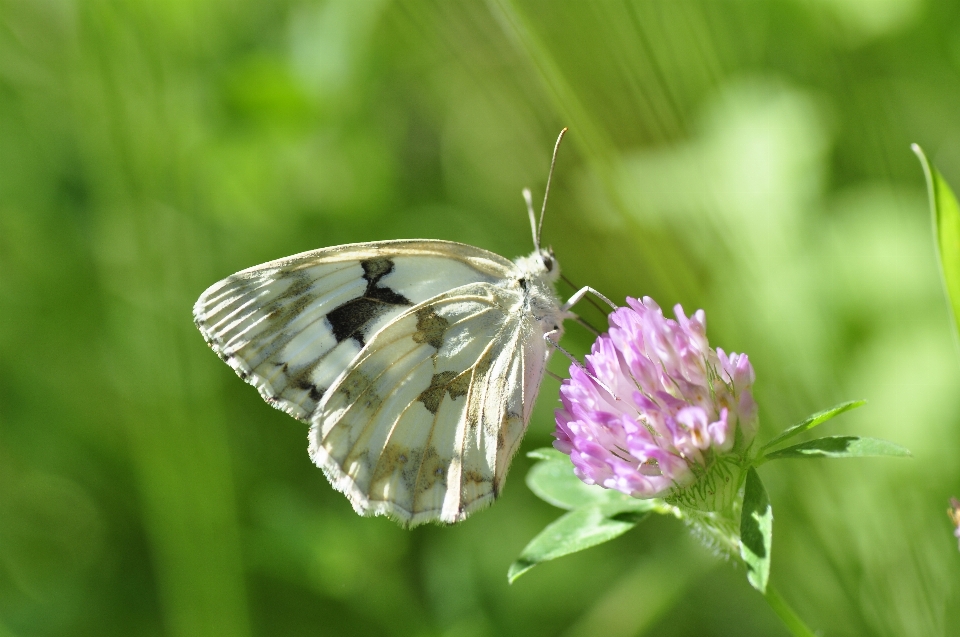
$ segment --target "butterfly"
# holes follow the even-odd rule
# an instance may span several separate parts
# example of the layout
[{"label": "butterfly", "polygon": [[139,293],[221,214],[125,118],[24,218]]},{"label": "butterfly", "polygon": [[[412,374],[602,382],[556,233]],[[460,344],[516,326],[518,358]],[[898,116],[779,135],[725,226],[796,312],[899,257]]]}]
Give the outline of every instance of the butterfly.
[{"label": "butterfly", "polygon": [[[492,502],[502,491],[508,468],[526,429],[551,351],[563,332],[563,321],[574,316],[569,307],[592,289],[585,287],[563,304],[553,288],[560,271],[551,249],[541,249],[529,191],[523,190],[534,236],[535,252],[512,261],[480,248],[442,240],[397,240],[343,245],[306,252],[245,269],[209,287],[194,305],[194,321],[208,344],[243,380],[257,388],[266,402],[309,424],[309,452],[312,460],[361,515],[386,515],[409,527],[431,521],[454,523]],[[559,135],[547,183],[547,194],[559,144],[566,129]]]}]

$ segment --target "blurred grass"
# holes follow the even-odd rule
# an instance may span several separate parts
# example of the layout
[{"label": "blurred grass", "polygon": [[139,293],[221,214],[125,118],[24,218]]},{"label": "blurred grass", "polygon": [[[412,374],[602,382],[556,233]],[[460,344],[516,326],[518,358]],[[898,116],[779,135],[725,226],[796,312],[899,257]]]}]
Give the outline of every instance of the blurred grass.
[{"label": "blurred grass", "polygon": [[[765,435],[840,400],[865,397],[870,404],[828,425],[830,434],[856,433],[891,439],[913,450],[913,461],[773,462],[762,470],[777,516],[772,580],[809,624],[829,635],[947,635],[960,620],[959,559],[944,510],[949,495],[960,493],[958,367],[939,285],[920,172],[907,146],[918,141],[951,183],[960,183],[960,9],[946,0],[641,1],[567,4],[513,0],[481,2],[141,2],[134,0],[0,0],[0,635],[232,635],[279,634],[513,635],[544,634],[771,635],[783,632],[740,573],[724,565],[707,571],[669,519],[650,522],[616,542],[546,565],[508,587],[505,570],[528,540],[559,513],[530,495],[520,480],[530,461],[520,456],[502,501],[458,527],[401,530],[388,521],[360,519],[308,461],[303,426],[268,407],[209,352],[190,322],[191,303],[208,284],[243,267],[302,250],[354,241],[423,236],[463,241],[512,256],[531,250],[519,189],[543,190],[552,140],[568,124],[544,232],[569,277],[618,299],[630,293],[708,311],[712,343],[752,356]],[[548,445],[557,382],[546,380],[524,449]],[[590,335],[570,325],[569,348],[583,353]]]}]

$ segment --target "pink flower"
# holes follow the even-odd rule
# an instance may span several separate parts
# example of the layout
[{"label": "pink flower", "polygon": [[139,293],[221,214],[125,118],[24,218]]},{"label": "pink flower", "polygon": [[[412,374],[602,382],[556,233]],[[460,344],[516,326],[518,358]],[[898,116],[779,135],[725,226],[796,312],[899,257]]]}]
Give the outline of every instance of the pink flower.
[{"label": "pink flower", "polygon": [[[739,485],[740,471],[731,472],[731,467],[745,470],[751,444],[758,429],[757,409],[750,390],[756,377],[747,356],[710,349],[706,336],[705,315],[701,309],[688,318],[678,304],[674,309],[676,320],[666,319],[655,301],[645,296],[641,302],[628,297],[628,307],[619,308],[609,316],[610,330],[596,340],[583,368],[575,364],[570,367],[570,376],[561,386],[562,409],[556,411],[555,447],[571,457],[576,475],[587,484],[598,484],[638,498],[671,497],[694,507],[715,510],[728,504]],[[710,474],[718,466],[721,481],[691,497],[687,488]]]},{"label": "pink flower", "polygon": [[960,542],[960,501],[953,497],[951,497],[950,504],[950,509],[948,509],[948,513],[954,525],[957,527],[954,531],[954,535],[958,538],[958,542]]}]

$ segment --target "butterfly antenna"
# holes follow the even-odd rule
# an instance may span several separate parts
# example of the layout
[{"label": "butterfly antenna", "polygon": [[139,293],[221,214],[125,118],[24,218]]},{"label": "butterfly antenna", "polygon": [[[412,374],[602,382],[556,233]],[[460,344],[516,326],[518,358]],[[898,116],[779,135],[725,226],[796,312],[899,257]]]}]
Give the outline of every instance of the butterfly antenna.
[{"label": "butterfly antenna", "polygon": [[548,175],[544,198],[539,221],[536,231],[535,237],[535,241],[539,249],[541,229],[549,192],[559,146],[564,136],[569,129],[565,126],[560,132],[555,145]]},{"label": "butterfly antenna", "polygon": [[535,213],[533,207],[532,196],[529,188],[523,188],[522,194],[525,201],[530,222],[532,234],[536,251],[538,253],[540,252],[539,237]]}]

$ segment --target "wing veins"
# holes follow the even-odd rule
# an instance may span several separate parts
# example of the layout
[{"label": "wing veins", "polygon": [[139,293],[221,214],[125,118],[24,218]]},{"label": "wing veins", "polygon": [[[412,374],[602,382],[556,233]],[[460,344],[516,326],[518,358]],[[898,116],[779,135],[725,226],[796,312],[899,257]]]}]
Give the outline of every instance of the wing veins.
[{"label": "wing veins", "polygon": [[[326,318],[329,312],[324,312],[298,330],[292,332],[285,329],[277,329],[267,338],[262,339],[256,352],[258,358],[256,364],[250,368],[258,367],[268,360],[305,330]],[[322,298],[335,296],[334,293],[342,290],[354,282],[349,282],[332,289],[321,297],[317,297],[314,302],[318,301]],[[262,317],[242,332],[235,335],[231,342],[260,323],[270,318],[271,311]],[[289,363],[296,360],[299,355],[310,347],[315,341],[311,340],[303,345],[292,357],[284,362]],[[294,318],[286,320],[283,324],[285,328],[302,315],[301,314]],[[329,351],[316,359],[317,363],[327,356]],[[275,374],[270,379],[276,378]]]},{"label": "wing veins", "polygon": [[[219,303],[212,309],[208,307],[213,301],[208,299],[204,304],[203,315],[208,316],[224,311],[233,303],[237,301],[247,300],[215,323],[211,324],[204,321],[204,325],[211,331],[217,328],[227,321],[234,317],[237,313],[269,292],[263,289],[281,279],[277,278],[263,278],[257,285],[246,290],[237,285],[231,285],[218,299],[229,294],[234,294],[235,296],[226,301]],[[325,278],[341,273],[348,268],[343,267],[309,280],[309,288]],[[224,331],[228,331],[235,325],[245,320],[256,312],[250,312],[240,319],[231,323],[231,327]],[[267,305],[272,305],[282,298],[285,291],[280,293]],[[226,346],[238,336],[248,331],[250,327],[236,335],[223,345]],[[264,318],[269,317],[270,312],[264,312]],[[257,321],[249,327],[257,325],[261,321]],[[341,289],[343,285],[333,289]],[[256,309],[263,311],[262,307]]]},{"label": "wing veins", "polygon": [[[403,408],[392,422],[382,445],[377,453],[377,458],[371,469],[371,480],[379,467],[386,449],[388,447],[397,426],[402,418],[413,405],[419,401],[415,400],[407,404]],[[368,427],[376,420],[376,416],[380,413],[383,408],[382,402],[361,430],[359,434],[344,457],[347,458],[351,456],[360,440],[366,432]],[[459,374],[454,379],[459,378],[468,372],[473,375],[479,363],[486,355],[497,339],[494,337],[478,358],[476,363]],[[428,441],[432,436],[432,433],[435,428],[439,412],[433,415],[433,419],[430,430],[431,434],[428,438]],[[444,386],[448,387],[455,381],[452,380]],[[472,392],[473,380],[468,386]],[[376,377],[378,378],[388,371],[386,370]],[[418,468],[418,478],[420,468],[423,464],[423,461]],[[411,516],[415,511],[410,511]],[[404,378],[409,378],[409,374]],[[401,339],[396,339],[394,342]],[[412,352],[417,350],[410,350]],[[425,359],[424,363],[428,361]],[[418,365],[414,370],[420,366]],[[479,313],[473,316],[481,314]],[[353,404],[356,404],[356,400]],[[469,404],[468,402],[465,407]]]},{"label": "wing veins", "polygon": [[[482,388],[483,392],[483,401],[479,403],[479,412],[477,415],[477,427],[482,430],[483,417],[487,414],[487,399],[489,395],[489,384],[485,384]],[[493,459],[493,463],[491,480],[494,487],[494,495],[500,487],[497,484],[497,459],[495,454]],[[459,505],[460,503],[460,514],[465,513],[467,506],[463,501],[463,478],[461,473]],[[515,345],[519,338],[519,331],[514,330],[515,337],[504,341],[502,350],[506,351],[511,344]],[[466,445],[466,435],[464,431],[464,436],[461,442],[460,453],[460,457],[463,458]],[[508,327],[511,324],[505,324],[501,333],[509,332]],[[479,502],[483,498],[479,498],[470,503]],[[470,387],[472,395],[473,386]]]},{"label": "wing veins", "polygon": [[[225,351],[230,348],[235,346],[236,342],[246,335],[250,330],[259,325],[269,318],[269,313],[264,313],[256,320],[251,319],[261,310],[258,308],[246,314],[241,318],[232,322],[227,328],[221,331],[221,333],[228,333],[237,328],[243,321],[249,320],[253,321],[248,326],[230,336],[228,340],[223,340],[222,336],[216,337],[222,341],[222,347]],[[244,344],[236,348],[238,350],[246,344],[250,342],[249,339]]]},{"label": "wing veins", "polygon": [[[225,280],[230,285],[224,285],[223,289],[214,291],[221,293],[216,296],[208,297],[204,302],[204,314],[213,314],[223,311],[224,306],[229,306],[231,302],[249,296],[255,298],[263,294],[254,294],[282,279],[279,275],[288,274],[299,270],[285,271],[280,267],[265,275],[252,286],[245,290],[243,284],[258,278],[256,274],[241,277],[236,275]],[[340,273],[349,268],[350,264],[346,264],[345,267],[338,268],[309,280],[311,287],[323,279]],[[227,301],[221,301],[224,297],[231,294],[236,294],[237,296]],[[212,303],[217,303],[216,307],[208,309]],[[313,267],[324,264],[318,263],[307,267]],[[283,297],[281,292],[277,298]]]},{"label": "wing veins", "polygon": [[[252,295],[248,298],[244,295],[238,295],[231,299],[227,306],[228,307],[237,301],[246,301],[241,303],[228,314],[224,316],[215,323],[210,324],[206,323],[205,324],[210,332],[218,331],[222,332],[221,326],[226,322],[231,321],[227,328],[228,331],[232,325],[236,325],[237,321],[233,321],[236,315],[244,310],[249,306],[257,301],[258,296]],[[244,315],[244,318],[251,316],[253,311]],[[211,314],[216,313],[217,309],[209,313]]]},{"label": "wing veins", "polygon": [[[414,400],[406,405],[392,422],[383,444],[377,453],[377,460],[373,465],[370,473],[371,479],[375,476],[383,457],[384,452],[388,446],[402,417],[418,401]],[[338,420],[343,420],[354,406],[360,403],[360,397],[373,388],[377,380],[390,370],[393,366],[420,348],[414,348],[405,354],[399,359],[379,373],[376,377],[372,379],[349,405],[343,414]],[[384,407],[386,401],[382,401],[360,430],[347,452],[343,455],[344,461],[352,455],[360,441],[371,425],[376,422],[378,416]],[[473,376],[480,361],[484,360],[497,342],[501,339],[508,326],[504,325],[483,349],[475,363],[454,378],[459,378],[468,372]],[[449,328],[474,319],[496,309],[495,305],[490,303],[490,299],[476,294],[472,299],[485,302],[487,306],[479,311],[463,317],[450,324]],[[436,427],[439,412],[434,414],[427,441],[431,440]],[[412,495],[415,501],[417,487],[424,461],[418,467],[417,477]],[[385,343],[380,347],[385,347],[390,345],[410,336],[410,334],[404,334],[392,340]],[[320,441],[323,445],[336,425],[334,425]],[[421,364],[417,364],[404,378],[409,378],[413,371],[419,368]],[[333,384],[334,391],[330,391],[330,395],[335,394],[335,389],[339,382]],[[469,401],[464,406],[464,415],[469,405]],[[368,485],[365,495],[369,495],[369,490],[372,485]],[[415,515],[416,510],[406,511],[411,515]],[[413,313],[421,304],[409,310]],[[473,387],[473,378],[469,385],[471,392]],[[400,508],[395,502],[390,505]],[[457,302],[461,301],[463,297],[457,297]],[[362,361],[357,361],[354,368]],[[423,361],[424,363],[433,359]]]},{"label": "wing veins", "polygon": [[[506,329],[506,323],[498,332],[496,336],[490,340],[490,341],[477,358],[476,362],[469,368],[454,378],[458,378],[469,371],[472,377],[469,387],[472,387],[475,376],[475,372],[481,360],[483,360],[494,345],[499,339]],[[416,512],[416,502],[419,484],[423,467],[426,463],[421,460],[414,483],[412,494],[412,504],[411,508],[415,510],[409,512],[413,515],[427,511],[427,508]],[[429,433],[426,439],[428,445],[435,433],[440,411],[439,408],[433,417]],[[468,416],[467,410],[469,406],[469,402],[464,403],[463,419]],[[461,484],[457,486],[462,491],[462,477]],[[447,386],[452,385],[452,380]],[[445,395],[449,396],[449,392]],[[442,502],[440,508],[442,509]],[[462,454],[461,461],[462,463]]]},{"label": "wing veins", "polygon": [[[521,343],[522,339],[522,334],[520,330],[517,330],[512,341],[514,348],[519,350],[519,363],[520,367],[519,374],[519,390],[521,394],[521,412],[519,415],[525,426],[527,425],[523,408],[526,399],[524,382],[525,372],[525,353]],[[497,448],[497,453],[494,459],[494,468],[493,479],[495,487],[498,491],[501,487],[498,483],[498,475],[501,469],[499,459],[500,454]],[[512,460],[512,455],[505,460],[507,469]],[[504,470],[503,477],[505,479],[506,472]]]},{"label": "wing veins", "polygon": [[[463,495],[464,479],[464,461],[467,436],[467,422],[465,422],[460,437],[459,443],[455,450],[457,451],[460,462],[460,473],[457,488],[457,516],[461,515],[464,509]],[[491,341],[490,347],[486,349],[478,359],[472,370],[472,377],[465,400],[464,411],[464,420],[468,421],[471,416],[470,411],[470,406],[476,392],[480,390],[477,384],[477,370],[481,362],[487,358],[495,341]],[[480,421],[478,416],[477,423],[478,430],[481,426]]]},{"label": "wing veins", "polygon": [[[221,311],[237,298],[241,298],[247,294],[251,294],[274,281],[275,280],[265,278],[256,285],[244,292],[236,283],[242,280],[236,279],[228,278],[223,286],[214,291],[215,294],[207,297],[203,300],[204,312],[210,314],[216,313]],[[230,295],[236,295],[231,298],[223,300]],[[210,308],[211,304],[215,307]]]},{"label": "wing veins", "polygon": [[[373,388],[375,381],[388,372],[392,367],[413,354],[419,350],[422,345],[419,345],[404,354],[398,359],[382,371],[367,384],[356,396],[350,403],[343,412],[343,415],[338,418],[338,423],[343,420],[353,407],[360,403],[360,398]],[[358,432],[357,441],[361,438],[375,418],[371,417]],[[322,445],[325,441],[336,425],[334,425],[320,441]],[[344,458],[348,457],[352,453],[356,446],[355,441]],[[426,359],[412,368],[411,372],[430,360]],[[332,387],[331,395],[335,393],[339,383],[335,383]],[[377,415],[382,407],[382,402],[373,413],[373,416]],[[408,379],[410,374],[406,374],[403,379]],[[392,342],[402,340],[398,338]]]},{"label": "wing veins", "polygon": [[[386,373],[395,365],[419,349],[419,346],[409,351],[396,361],[385,368],[364,387],[357,395],[357,396],[346,409],[339,420],[342,420],[351,409],[360,402],[359,398],[372,389],[376,381]],[[460,319],[453,323],[451,323],[448,329],[463,322],[477,317],[493,309],[493,305],[480,311]],[[405,333],[396,338],[386,342],[380,346],[382,348],[391,345],[412,335]],[[358,441],[366,431],[367,427],[369,427],[375,419],[371,417],[359,432],[357,439]],[[333,395],[339,385],[341,380],[347,376],[343,375],[334,382],[330,390],[330,394]],[[373,354],[369,354],[361,360],[357,360],[354,364],[350,365],[353,370],[361,363]],[[374,413],[374,415],[378,414],[383,405],[381,404]],[[321,443],[326,442],[326,435],[320,439]],[[350,453],[352,453],[356,443],[350,448]],[[419,306],[419,305],[411,309],[410,311],[416,310]],[[496,340],[496,336],[494,339],[491,339],[491,344]],[[403,378],[409,378],[409,374],[408,374]],[[349,457],[349,452],[348,455],[344,457]]]},{"label": "wing veins", "polygon": [[[495,308],[488,301],[488,307],[473,314],[463,317],[448,325],[446,331],[468,320],[471,320]],[[350,367],[354,368],[371,356],[373,353],[367,353],[368,347],[364,346],[355,362]],[[405,333],[390,341],[386,341],[380,348],[391,345],[404,338],[411,336],[413,333]],[[407,316],[415,312],[422,307],[427,305],[432,299],[428,300],[414,306],[407,310]],[[457,301],[469,297],[457,297]],[[332,387],[332,389],[340,383],[336,382]],[[398,316],[393,320],[398,320],[402,317]],[[388,325],[382,329],[387,329]],[[476,297],[482,299],[483,297]]]}]

